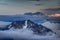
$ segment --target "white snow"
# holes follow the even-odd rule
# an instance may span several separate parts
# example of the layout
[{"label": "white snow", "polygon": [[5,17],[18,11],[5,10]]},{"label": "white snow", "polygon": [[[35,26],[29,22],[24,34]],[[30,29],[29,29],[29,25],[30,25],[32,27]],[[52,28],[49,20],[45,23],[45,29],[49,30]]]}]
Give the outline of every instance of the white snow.
[{"label": "white snow", "polygon": [[25,24],[23,28],[24,29],[28,28],[27,27],[27,21],[25,21]]}]

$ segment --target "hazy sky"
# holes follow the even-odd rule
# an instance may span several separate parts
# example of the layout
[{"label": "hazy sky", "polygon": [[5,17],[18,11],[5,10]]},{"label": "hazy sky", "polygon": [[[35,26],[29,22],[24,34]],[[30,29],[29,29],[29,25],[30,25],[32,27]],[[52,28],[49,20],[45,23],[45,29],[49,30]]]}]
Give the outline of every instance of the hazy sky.
[{"label": "hazy sky", "polygon": [[21,14],[27,12],[31,12],[42,11],[40,9],[53,8],[58,8],[58,3],[57,5],[58,1],[59,0],[44,0],[38,1],[34,0],[36,1],[32,0],[31,1],[29,0],[0,0],[0,15],[8,15]]}]

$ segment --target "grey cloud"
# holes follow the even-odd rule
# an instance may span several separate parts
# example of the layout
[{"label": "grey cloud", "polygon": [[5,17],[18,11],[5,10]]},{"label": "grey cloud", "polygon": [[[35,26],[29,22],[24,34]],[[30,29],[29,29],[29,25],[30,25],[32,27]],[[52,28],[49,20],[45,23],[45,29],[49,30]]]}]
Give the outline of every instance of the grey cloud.
[{"label": "grey cloud", "polygon": [[48,8],[50,9],[46,9],[44,10],[55,11],[59,11],[60,9],[60,8]]},{"label": "grey cloud", "polygon": [[26,0],[29,1],[52,1],[50,0]]},{"label": "grey cloud", "polygon": [[37,3],[39,4],[35,4],[35,6],[41,6],[45,4],[42,3]]},{"label": "grey cloud", "polygon": [[6,3],[0,3],[0,5],[9,5]]},{"label": "grey cloud", "polygon": [[51,14],[60,13],[60,8],[49,8],[47,9],[43,9],[43,11],[47,14]]},{"label": "grey cloud", "polygon": [[1,1],[12,1],[10,2],[14,1],[12,2],[16,1],[14,2],[21,1],[51,1],[49,0],[0,0]]}]

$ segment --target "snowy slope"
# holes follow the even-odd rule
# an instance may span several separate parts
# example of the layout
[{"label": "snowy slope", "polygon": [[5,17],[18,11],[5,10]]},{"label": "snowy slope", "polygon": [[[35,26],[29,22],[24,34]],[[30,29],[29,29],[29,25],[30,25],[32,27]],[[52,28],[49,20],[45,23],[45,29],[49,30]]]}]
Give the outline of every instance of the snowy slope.
[{"label": "snowy slope", "polygon": [[58,28],[60,25],[60,24],[56,23],[52,23],[48,21],[42,24],[42,25],[48,28],[53,30],[54,31],[58,30]]},{"label": "snowy slope", "polygon": [[0,27],[4,27],[12,23],[10,22],[8,22],[0,21]]}]

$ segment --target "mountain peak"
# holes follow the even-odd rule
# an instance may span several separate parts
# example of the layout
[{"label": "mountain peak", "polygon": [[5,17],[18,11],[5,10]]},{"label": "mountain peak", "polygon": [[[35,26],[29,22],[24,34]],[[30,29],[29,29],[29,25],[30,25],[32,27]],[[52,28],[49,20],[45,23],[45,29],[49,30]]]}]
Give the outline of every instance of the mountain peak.
[{"label": "mountain peak", "polygon": [[[52,33],[48,35],[51,35],[56,33],[51,30],[52,29],[47,28],[40,24],[41,25],[39,25],[35,23],[30,20],[26,20],[24,21],[18,21],[12,22],[11,27],[10,25],[10,30],[12,27],[16,29],[16,28],[21,29],[26,29],[26,28],[33,31],[34,34],[45,35],[49,34],[47,33]],[[9,27],[9,26],[8,25],[8,27]]]},{"label": "mountain peak", "polygon": [[47,28],[44,26],[40,24],[40,25],[37,24],[30,20],[26,20],[22,21],[15,21],[10,24],[11,25],[9,25],[5,27],[9,29],[7,30],[11,30],[22,29],[27,29],[33,31],[34,34],[43,35],[48,35],[46,34],[51,33],[49,35],[55,34],[51,29]]}]

